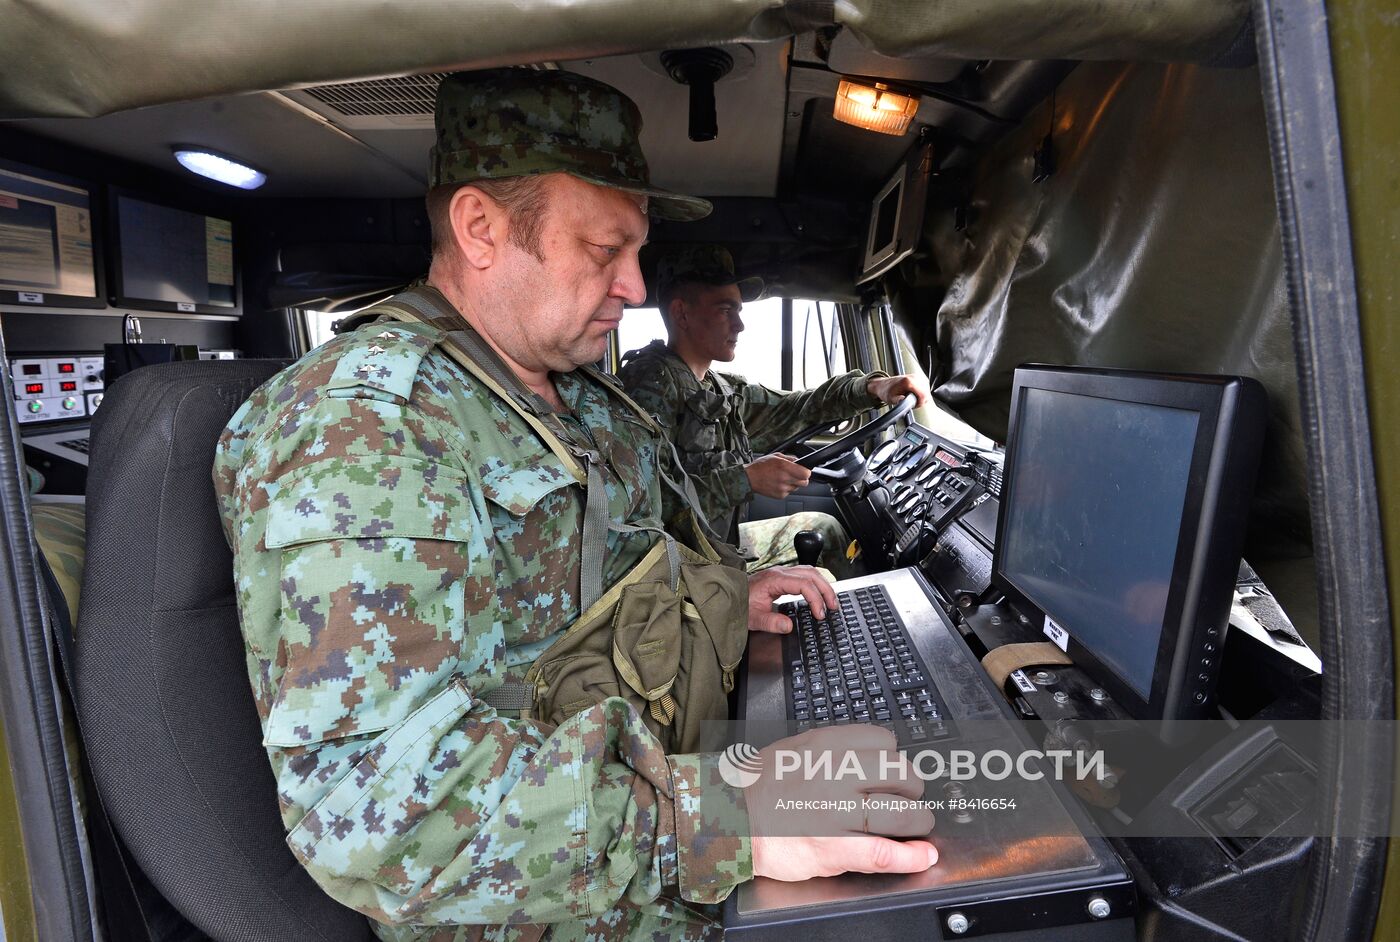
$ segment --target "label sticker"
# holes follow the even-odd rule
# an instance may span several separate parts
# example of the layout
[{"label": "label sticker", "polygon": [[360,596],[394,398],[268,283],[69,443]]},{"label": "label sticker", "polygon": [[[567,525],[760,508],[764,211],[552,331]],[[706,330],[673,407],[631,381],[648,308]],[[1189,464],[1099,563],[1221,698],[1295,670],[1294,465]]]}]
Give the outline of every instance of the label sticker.
[{"label": "label sticker", "polygon": [[43,304],[45,298],[44,294],[36,292],[17,292],[18,301],[22,303]]},{"label": "label sticker", "polygon": [[1052,640],[1061,650],[1067,652],[1069,637],[1068,632],[1056,623],[1047,615],[1045,618],[1044,634]]},{"label": "label sticker", "polygon": [[1023,670],[1018,670],[1011,672],[1010,676],[1016,686],[1022,693],[1031,694],[1036,692],[1036,686],[1028,679]]},{"label": "label sticker", "polygon": [[185,312],[192,313],[196,312],[196,306],[194,303],[184,302],[177,302],[177,310],[180,312]]}]

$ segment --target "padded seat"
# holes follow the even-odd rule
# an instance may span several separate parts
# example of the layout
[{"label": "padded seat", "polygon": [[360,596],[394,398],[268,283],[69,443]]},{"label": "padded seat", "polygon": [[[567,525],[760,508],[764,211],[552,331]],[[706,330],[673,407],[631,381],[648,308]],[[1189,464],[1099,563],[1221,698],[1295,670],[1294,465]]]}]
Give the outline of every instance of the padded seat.
[{"label": "padded seat", "polygon": [[194,925],[218,940],[370,940],[368,920],[325,895],[289,851],[249,684],[237,618],[231,556],[219,525],[211,477],[215,444],[229,417],[254,389],[286,363],[246,360],[173,363],[136,370],[113,385],[93,423],[87,503],[87,553],[77,645],[78,714],[94,779],[120,838],[154,886]]}]

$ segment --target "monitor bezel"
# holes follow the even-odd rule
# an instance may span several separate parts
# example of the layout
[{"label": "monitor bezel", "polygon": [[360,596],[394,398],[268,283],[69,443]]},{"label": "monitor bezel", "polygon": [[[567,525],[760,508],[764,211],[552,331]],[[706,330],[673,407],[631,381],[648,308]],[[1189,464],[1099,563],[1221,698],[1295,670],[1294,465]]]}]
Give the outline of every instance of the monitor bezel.
[{"label": "monitor bezel", "polygon": [[[864,270],[871,270],[882,264],[899,250],[901,242],[900,222],[905,210],[903,188],[906,182],[905,170],[902,164],[876,195],[872,202],[867,228]],[[899,190],[894,209],[894,217],[889,241],[879,246],[874,244],[879,222],[880,209],[890,194]]]},{"label": "monitor bezel", "polygon": [[[241,227],[235,215],[221,210],[211,210],[198,206],[186,206],[136,190],[119,187],[107,187],[107,212],[110,252],[110,302],[112,306],[166,314],[216,316],[234,319],[241,317],[243,312],[243,292],[241,262]],[[230,223],[234,235],[232,259],[234,282],[234,305],[226,306],[203,303],[175,302],[130,296],[126,291],[122,268],[125,249],[122,238],[118,201],[124,197],[171,210],[207,217],[225,219]]]},{"label": "monitor bezel", "polygon": [[[108,232],[105,219],[105,203],[100,185],[81,178],[12,160],[0,158],[0,169],[36,177],[62,185],[80,188],[87,193],[93,242],[93,271],[95,295],[91,297],[66,294],[45,290],[25,290],[0,287],[0,303],[20,311],[31,310],[38,312],[51,308],[73,308],[98,309],[107,307],[107,284],[105,278],[105,245]],[[22,300],[21,295],[37,295],[43,299],[38,301]]]},{"label": "monitor bezel", "polygon": [[[1031,365],[1017,369],[1013,384],[1007,448],[991,582],[1042,635],[1047,615],[1069,635],[1065,652],[1135,718],[1163,723],[1158,734],[1170,740],[1172,722],[1203,717],[1212,706],[1239,559],[1248,500],[1236,493],[1242,485],[1251,491],[1263,427],[1257,412],[1263,391],[1255,382],[1240,377],[1141,373],[1098,369]],[[1194,411],[1198,418],[1171,578],[1148,696],[1143,696],[1123,677],[1080,641],[1072,627],[1025,591],[1004,569],[1007,526],[1015,511],[1016,471],[1022,459],[1018,434],[1026,393],[1033,389]]]},{"label": "monitor bezel", "polygon": [[[862,284],[880,276],[911,255],[917,246],[928,195],[928,180],[932,165],[932,142],[919,140],[903,155],[890,176],[870,202],[860,272],[855,283]],[[887,195],[896,188],[900,189],[892,240],[878,247],[871,244],[877,228],[879,207]]]}]

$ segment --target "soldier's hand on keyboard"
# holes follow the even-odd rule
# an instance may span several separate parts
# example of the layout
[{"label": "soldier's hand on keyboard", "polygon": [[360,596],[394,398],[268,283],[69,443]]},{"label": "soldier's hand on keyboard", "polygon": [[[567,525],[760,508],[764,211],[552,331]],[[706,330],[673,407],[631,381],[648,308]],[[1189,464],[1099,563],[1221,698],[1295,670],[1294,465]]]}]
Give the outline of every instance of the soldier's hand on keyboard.
[{"label": "soldier's hand on keyboard", "polygon": [[786,595],[801,595],[811,609],[813,616],[820,620],[825,618],[828,611],[838,606],[837,597],[829,582],[816,568],[806,566],[772,567],[749,576],[749,630],[783,634],[791,632],[793,626],[790,616],[773,609],[774,600]]},{"label": "soldier's hand on keyboard", "polygon": [[[922,807],[900,807],[901,803],[922,798],[924,784],[897,749],[895,735],[878,727],[858,725],[815,730],[782,740],[761,751],[763,774],[744,791],[751,822],[754,874],[790,882],[847,872],[884,873],[921,872],[937,862],[938,851],[928,839],[896,840],[891,838],[926,838],[934,826],[933,813]],[[862,774],[837,774],[837,770],[851,769],[851,753]],[[804,765],[797,765],[794,753],[803,757]],[[829,765],[821,756],[831,753]]]}]

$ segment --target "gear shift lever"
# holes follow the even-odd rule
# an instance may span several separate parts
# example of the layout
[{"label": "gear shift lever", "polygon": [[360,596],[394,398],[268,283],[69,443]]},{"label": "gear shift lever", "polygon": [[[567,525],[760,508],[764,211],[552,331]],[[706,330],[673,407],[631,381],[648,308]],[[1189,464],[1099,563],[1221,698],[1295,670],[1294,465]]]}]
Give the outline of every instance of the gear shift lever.
[{"label": "gear shift lever", "polygon": [[824,538],[821,532],[813,530],[801,530],[794,536],[794,545],[797,555],[799,565],[814,566],[818,565],[824,546]]}]

